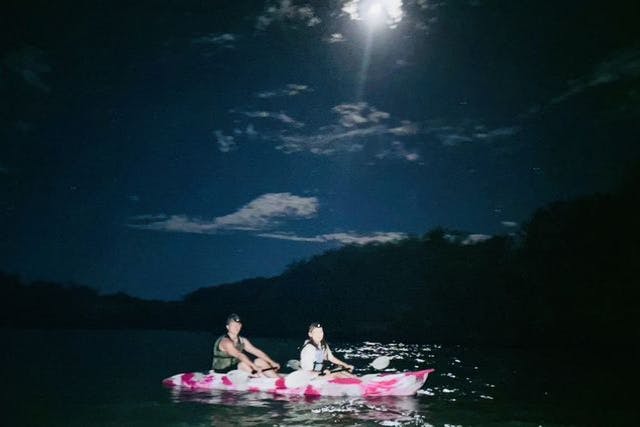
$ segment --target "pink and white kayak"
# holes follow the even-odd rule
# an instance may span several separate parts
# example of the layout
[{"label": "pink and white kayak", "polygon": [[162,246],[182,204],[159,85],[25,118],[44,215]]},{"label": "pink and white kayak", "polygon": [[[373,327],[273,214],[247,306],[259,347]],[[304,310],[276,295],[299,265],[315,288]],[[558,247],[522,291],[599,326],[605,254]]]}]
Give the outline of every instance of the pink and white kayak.
[{"label": "pink and white kayak", "polygon": [[370,374],[354,378],[337,378],[333,379],[317,378],[307,381],[303,385],[287,386],[286,377],[275,378],[257,377],[240,377],[232,375],[216,373],[212,371],[207,374],[197,372],[177,374],[163,380],[164,386],[193,390],[225,390],[249,392],[265,392],[279,395],[316,396],[413,396],[423,385],[432,369],[399,373],[392,373]]}]

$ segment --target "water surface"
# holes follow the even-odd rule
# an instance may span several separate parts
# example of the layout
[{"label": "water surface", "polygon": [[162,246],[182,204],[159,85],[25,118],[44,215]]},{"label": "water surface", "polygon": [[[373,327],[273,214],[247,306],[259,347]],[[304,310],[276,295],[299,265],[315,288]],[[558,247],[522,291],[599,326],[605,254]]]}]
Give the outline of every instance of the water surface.
[{"label": "water surface", "polygon": [[[316,425],[522,426],[637,425],[636,413],[631,409],[637,393],[633,378],[634,362],[623,352],[602,352],[612,357],[582,358],[580,352],[569,353],[555,349],[528,350],[392,343],[333,343],[334,352],[361,368],[380,354],[392,356],[389,370],[436,368],[416,397],[366,399],[362,398],[297,398],[227,392],[187,392],[163,388],[161,380],[175,373],[208,369],[215,334],[159,331],[0,331],[4,346],[2,355],[4,419],[12,426],[214,426],[237,425]],[[297,356],[298,341],[254,338],[254,342],[282,363]]]}]

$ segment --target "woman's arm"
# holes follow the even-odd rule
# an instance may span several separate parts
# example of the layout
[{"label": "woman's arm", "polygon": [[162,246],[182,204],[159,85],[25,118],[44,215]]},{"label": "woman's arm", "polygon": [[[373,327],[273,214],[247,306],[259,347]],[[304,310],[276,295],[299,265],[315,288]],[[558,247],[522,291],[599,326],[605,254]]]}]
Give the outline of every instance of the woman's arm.
[{"label": "woman's arm", "polygon": [[330,362],[339,366],[341,366],[350,371],[354,370],[354,366],[346,363],[339,359],[333,355],[330,349],[327,349],[327,358]]}]

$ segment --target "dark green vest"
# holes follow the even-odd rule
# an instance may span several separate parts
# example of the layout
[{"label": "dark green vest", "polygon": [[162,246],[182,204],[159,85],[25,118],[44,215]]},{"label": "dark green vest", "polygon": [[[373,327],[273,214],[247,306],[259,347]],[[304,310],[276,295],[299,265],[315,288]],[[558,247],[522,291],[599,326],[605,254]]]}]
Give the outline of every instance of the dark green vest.
[{"label": "dark green vest", "polygon": [[[219,337],[215,342],[213,352],[212,370],[226,370],[237,365],[239,361],[238,359],[219,349],[219,345],[223,338],[229,338],[227,334],[226,334]],[[242,337],[238,337],[238,341],[235,343],[235,347],[238,351],[242,352],[244,349],[244,341]]]}]

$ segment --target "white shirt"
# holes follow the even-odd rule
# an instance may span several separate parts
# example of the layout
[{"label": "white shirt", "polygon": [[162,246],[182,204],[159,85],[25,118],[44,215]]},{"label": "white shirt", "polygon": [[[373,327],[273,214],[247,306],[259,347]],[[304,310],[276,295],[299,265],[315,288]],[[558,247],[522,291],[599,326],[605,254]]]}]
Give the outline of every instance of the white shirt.
[{"label": "white shirt", "polygon": [[[301,369],[311,371],[314,369],[314,362],[316,362],[316,353],[317,349],[313,344],[309,345],[305,344],[302,349],[300,355],[300,359]],[[332,355],[330,348],[329,348],[327,344],[323,352],[323,361],[328,360]]]}]

